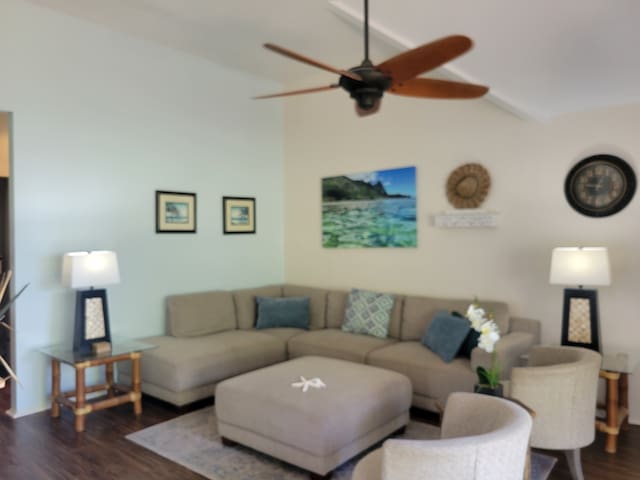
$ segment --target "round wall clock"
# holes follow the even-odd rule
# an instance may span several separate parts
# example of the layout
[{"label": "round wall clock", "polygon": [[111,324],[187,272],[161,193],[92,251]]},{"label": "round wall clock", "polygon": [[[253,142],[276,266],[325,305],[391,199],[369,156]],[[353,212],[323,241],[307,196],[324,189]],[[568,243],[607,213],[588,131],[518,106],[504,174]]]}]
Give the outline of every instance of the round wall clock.
[{"label": "round wall clock", "polygon": [[630,165],[619,157],[606,154],[599,154],[583,159],[574,166],[567,175],[565,182],[565,194],[568,202],[575,210],[585,215],[595,217],[602,217],[612,215],[620,211],[627,206],[633,197],[636,189],[636,176]]}]

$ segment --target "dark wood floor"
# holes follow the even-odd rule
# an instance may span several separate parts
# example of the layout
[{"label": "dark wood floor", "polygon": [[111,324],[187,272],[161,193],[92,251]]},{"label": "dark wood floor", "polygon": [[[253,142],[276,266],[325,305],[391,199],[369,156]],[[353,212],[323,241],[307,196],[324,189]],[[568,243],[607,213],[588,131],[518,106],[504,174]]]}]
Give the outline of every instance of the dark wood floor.
[{"label": "dark wood floor", "polygon": [[[143,398],[143,415],[136,419],[129,404],[88,415],[86,433],[75,434],[72,414],[64,409],[60,419],[51,419],[47,411],[15,420],[0,415],[0,479],[6,480],[71,479],[90,480],[117,479],[191,480],[204,478],[188,470],[126,440],[125,435],[206,405],[211,402],[201,403],[180,411],[168,405],[149,398]],[[604,436],[598,432],[595,444],[583,450],[583,466],[586,480],[640,480],[640,426],[625,425],[619,439],[618,454],[612,455],[604,452]],[[571,479],[563,456],[559,456],[559,460],[550,478],[554,480]],[[433,421],[430,416],[415,412],[412,416],[419,420]]]}]

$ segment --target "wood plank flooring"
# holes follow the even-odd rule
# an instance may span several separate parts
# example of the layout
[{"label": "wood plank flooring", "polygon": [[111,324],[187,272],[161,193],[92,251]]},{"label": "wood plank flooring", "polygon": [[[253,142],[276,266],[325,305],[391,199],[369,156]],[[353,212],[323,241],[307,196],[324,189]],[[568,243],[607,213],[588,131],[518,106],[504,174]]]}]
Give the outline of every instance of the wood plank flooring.
[{"label": "wood plank flooring", "polygon": [[[64,409],[60,419],[51,419],[48,412],[42,412],[15,420],[0,415],[0,479],[7,480],[73,479],[88,480],[116,479],[192,480],[204,478],[186,469],[126,440],[125,435],[207,405],[212,401],[198,403],[180,411],[168,405],[150,398],[143,397],[143,415],[136,420],[130,404],[90,414],[87,419],[87,428],[84,433],[76,434],[72,414]],[[614,455],[604,452],[604,434],[598,433],[594,444],[583,450],[583,466],[586,480],[640,480],[640,426],[625,425],[620,435],[618,453]],[[570,480],[570,476],[564,456],[559,455],[559,460],[551,475],[550,480]],[[414,419],[433,422],[432,417],[419,411],[411,413]]]}]

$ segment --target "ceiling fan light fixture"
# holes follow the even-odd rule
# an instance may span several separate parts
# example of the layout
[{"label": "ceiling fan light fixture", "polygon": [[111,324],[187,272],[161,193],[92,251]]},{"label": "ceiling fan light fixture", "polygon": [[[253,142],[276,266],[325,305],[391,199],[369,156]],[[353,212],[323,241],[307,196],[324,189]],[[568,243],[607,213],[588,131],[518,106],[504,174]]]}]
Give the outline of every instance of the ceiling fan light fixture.
[{"label": "ceiling fan light fixture", "polygon": [[375,88],[371,88],[363,87],[365,88],[358,89],[351,92],[351,96],[356,102],[358,107],[363,110],[367,111],[373,109],[377,104],[379,100],[383,95],[383,91]]}]

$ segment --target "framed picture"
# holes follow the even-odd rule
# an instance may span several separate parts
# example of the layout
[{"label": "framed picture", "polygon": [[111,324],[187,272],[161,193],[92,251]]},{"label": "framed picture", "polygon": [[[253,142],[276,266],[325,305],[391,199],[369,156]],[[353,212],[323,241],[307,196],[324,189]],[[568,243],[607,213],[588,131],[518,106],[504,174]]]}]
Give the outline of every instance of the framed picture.
[{"label": "framed picture", "polygon": [[77,291],[76,304],[76,310],[74,334],[74,343],[73,348],[75,352],[84,353],[90,353],[92,349],[92,344],[98,342],[111,342],[108,313],[105,289],[92,289],[92,290]]},{"label": "framed picture", "polygon": [[256,223],[255,198],[251,197],[225,197],[223,199],[223,228],[224,234],[252,234],[256,232]]},{"label": "framed picture", "polygon": [[415,248],[417,244],[417,227],[416,166],[370,171],[324,178],[322,180],[322,244],[324,248]]},{"label": "framed picture", "polygon": [[598,312],[597,291],[589,289],[564,289],[564,300],[561,342],[562,345],[581,347],[591,349],[596,351],[600,351],[600,342]]},{"label": "framed picture", "polygon": [[156,191],[156,233],[196,233],[196,194],[192,193],[161,191]]}]

